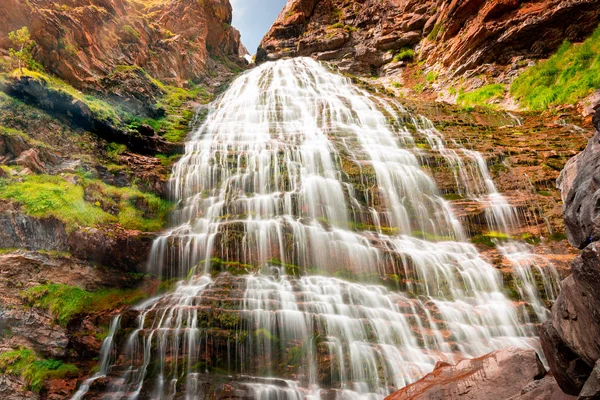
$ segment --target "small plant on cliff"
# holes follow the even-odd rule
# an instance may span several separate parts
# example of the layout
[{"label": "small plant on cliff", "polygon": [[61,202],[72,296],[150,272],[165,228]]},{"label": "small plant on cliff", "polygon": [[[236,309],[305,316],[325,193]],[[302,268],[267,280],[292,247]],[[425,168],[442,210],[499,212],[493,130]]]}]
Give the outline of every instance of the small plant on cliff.
[{"label": "small plant on cliff", "polygon": [[23,74],[23,66],[31,66],[33,59],[31,52],[37,43],[31,39],[30,33],[28,28],[25,26],[18,30],[10,32],[8,35],[9,40],[13,43],[14,47],[9,50],[11,58],[17,59],[19,71]]},{"label": "small plant on cliff", "polygon": [[35,392],[39,392],[43,387],[44,381],[51,379],[59,379],[67,377],[77,377],[79,370],[73,365],[64,363],[58,360],[52,359],[39,359],[32,350],[25,348],[19,348],[0,354],[0,372],[7,374],[21,377],[26,383],[29,389]]},{"label": "small plant on cliff", "polygon": [[410,61],[414,59],[415,55],[415,53],[413,49],[405,47],[400,50],[394,57],[393,61],[395,62],[404,61]]}]

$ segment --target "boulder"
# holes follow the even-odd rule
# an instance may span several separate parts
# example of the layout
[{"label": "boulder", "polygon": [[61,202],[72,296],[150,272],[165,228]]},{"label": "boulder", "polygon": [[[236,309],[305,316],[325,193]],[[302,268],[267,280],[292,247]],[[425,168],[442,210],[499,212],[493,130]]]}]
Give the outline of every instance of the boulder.
[{"label": "boulder", "polygon": [[545,377],[546,372],[539,358],[534,350],[512,347],[493,352],[478,358],[464,360],[455,365],[439,364],[434,371],[412,384],[387,397],[386,400],[414,400],[421,399],[433,400],[458,399],[519,399],[522,392],[529,395],[523,398],[531,399],[536,398],[540,399],[543,397],[532,397],[533,390],[542,395],[546,395],[550,392],[555,393],[559,388],[555,386],[553,390],[551,380],[541,381]]},{"label": "boulder", "polygon": [[592,379],[587,389],[592,393],[595,383],[591,376],[600,356],[600,300],[600,242],[594,242],[585,248],[581,255],[576,258],[571,264],[572,275],[561,283],[561,292],[552,308],[552,319],[544,323],[540,330],[541,341],[550,369],[561,387],[566,393],[578,395],[588,380]]}]

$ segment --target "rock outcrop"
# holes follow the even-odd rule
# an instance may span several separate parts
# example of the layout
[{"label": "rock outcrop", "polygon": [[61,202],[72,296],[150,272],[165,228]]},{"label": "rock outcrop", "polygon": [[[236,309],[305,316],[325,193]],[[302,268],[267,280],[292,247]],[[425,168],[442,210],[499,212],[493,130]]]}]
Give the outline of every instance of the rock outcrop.
[{"label": "rock outcrop", "polygon": [[598,363],[600,359],[600,254],[600,219],[597,208],[600,185],[598,178],[600,174],[600,146],[598,142],[600,133],[600,108],[596,108],[594,122],[597,131],[585,150],[568,163],[559,180],[564,200],[564,211],[568,238],[573,245],[584,250],[571,264],[571,275],[561,283],[561,292],[552,310],[552,319],[545,322],[540,329],[542,345],[551,370],[562,389],[567,393],[579,396],[584,399],[598,398],[600,391],[598,376]]},{"label": "rock outcrop", "polygon": [[386,400],[420,400],[469,399],[478,400],[487,398],[500,400],[505,399],[519,400],[566,399],[570,397],[563,395],[556,383],[550,376],[546,376],[546,371],[534,349],[506,348],[475,359],[464,360],[455,365],[438,363],[434,371],[412,384],[387,397]]},{"label": "rock outcrop", "polygon": [[414,49],[430,65],[440,64],[448,75],[461,74],[483,67],[487,64],[508,65],[517,59],[546,57],[566,39],[579,40],[596,28],[600,20],[600,0],[581,0],[569,1],[553,0],[535,1],[495,0],[490,1],[474,0],[463,1],[439,0],[418,1],[412,0],[368,0],[360,3],[342,0],[290,0],[262,41],[257,56],[257,61],[272,60],[289,56],[309,56],[322,60],[334,61],[343,69],[356,73],[376,72],[385,65],[388,69],[402,61],[394,62],[394,52],[404,48]]},{"label": "rock outcrop", "polygon": [[567,163],[558,182],[564,202],[564,213],[569,241],[576,247],[583,248],[590,243],[600,239],[600,210],[597,206],[600,196],[600,178],[598,174],[600,170],[600,101],[595,106],[595,113],[593,118],[596,134],[589,141],[586,149]]},{"label": "rock outcrop", "polygon": [[232,10],[229,0],[170,0],[147,2],[140,2],[125,0],[36,0],[32,1],[7,0],[0,2],[0,52],[5,52],[11,45],[7,33],[28,25],[33,40],[37,43],[34,54],[36,60],[62,79],[80,88],[98,89],[101,78],[110,76],[118,65],[138,65],[155,78],[180,84],[208,75],[208,67],[217,68],[210,56],[230,57],[234,59],[244,55],[239,32],[231,26]]}]

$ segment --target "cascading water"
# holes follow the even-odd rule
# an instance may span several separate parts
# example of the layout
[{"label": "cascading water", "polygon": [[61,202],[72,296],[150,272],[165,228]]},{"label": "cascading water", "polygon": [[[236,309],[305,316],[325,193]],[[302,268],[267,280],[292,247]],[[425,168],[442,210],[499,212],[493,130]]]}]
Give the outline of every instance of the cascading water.
[{"label": "cascading water", "polygon": [[[103,364],[100,375],[109,379],[106,398],[215,398],[215,390],[235,390],[237,398],[268,399],[379,399],[429,372],[439,359],[452,362],[511,345],[537,348],[536,325],[547,316],[542,297],[553,300],[557,277],[551,266],[541,267],[524,243],[509,240],[500,248],[515,266],[513,274],[518,299],[509,300],[501,272],[485,260],[468,240],[470,233],[441,194],[428,169],[442,167],[451,171],[458,194],[482,205],[487,229],[507,235],[519,225],[515,211],[495,189],[482,155],[445,141],[428,120],[413,116],[396,103],[371,96],[311,59],[293,59],[264,64],[240,76],[214,105],[203,126],[190,136],[184,157],[175,166],[171,181],[172,194],[181,204],[174,216],[174,227],[154,243],[149,264],[154,273],[182,279],[171,292],[139,306],[137,328],[130,330],[120,355],[110,368]],[[86,381],[76,398],[85,397],[90,382]],[[545,290],[537,290],[537,278],[541,279]],[[113,333],[105,353],[112,350]],[[218,274],[225,268],[232,274]]]}]

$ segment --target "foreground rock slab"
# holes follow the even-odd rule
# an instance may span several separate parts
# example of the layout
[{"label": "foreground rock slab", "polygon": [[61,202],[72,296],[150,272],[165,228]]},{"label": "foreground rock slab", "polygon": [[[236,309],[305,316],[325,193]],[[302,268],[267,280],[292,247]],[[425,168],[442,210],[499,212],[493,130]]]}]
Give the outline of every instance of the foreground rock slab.
[{"label": "foreground rock slab", "polygon": [[512,347],[493,352],[478,358],[464,360],[455,365],[439,362],[434,371],[424,377],[420,380],[387,397],[386,400],[413,400],[478,399],[545,400],[549,399],[558,400],[575,398],[563,394],[555,381],[551,376],[547,376],[545,368],[534,350]]}]

